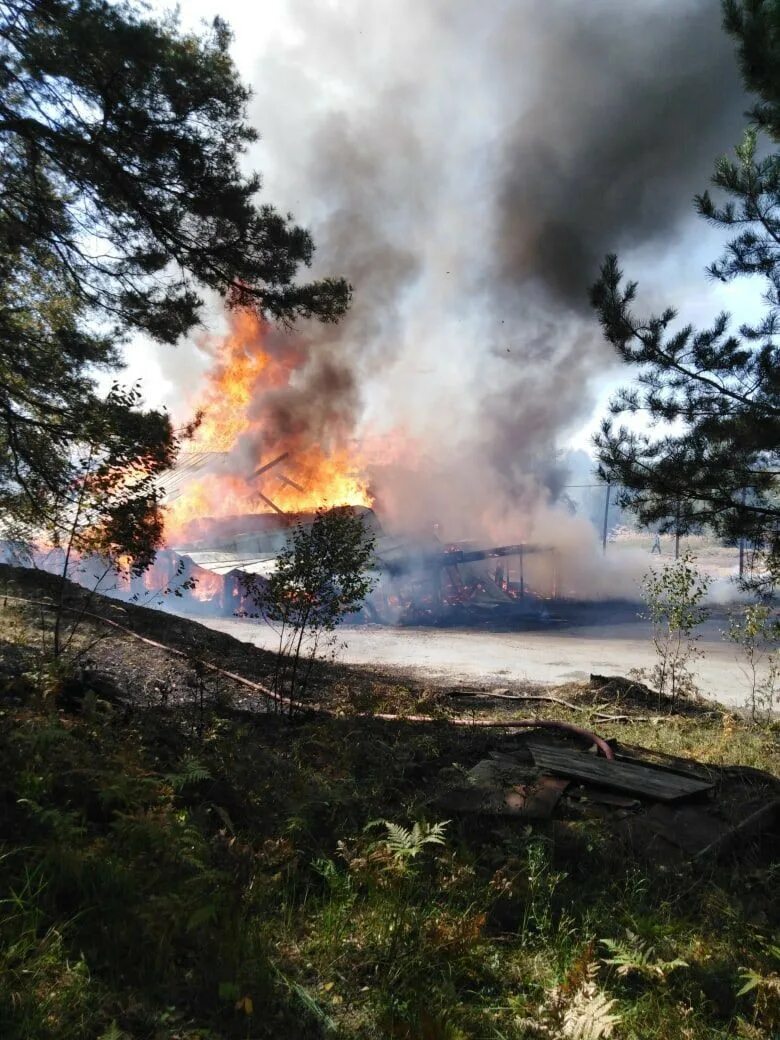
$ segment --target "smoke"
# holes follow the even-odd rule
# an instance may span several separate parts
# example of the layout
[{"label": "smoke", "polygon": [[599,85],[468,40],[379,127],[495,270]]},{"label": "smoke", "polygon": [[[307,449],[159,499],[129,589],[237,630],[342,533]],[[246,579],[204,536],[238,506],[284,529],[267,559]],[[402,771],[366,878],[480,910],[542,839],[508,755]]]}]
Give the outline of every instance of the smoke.
[{"label": "smoke", "polygon": [[587,306],[587,290],[606,251],[640,251],[648,270],[679,243],[691,219],[691,196],[706,185],[714,159],[738,139],[745,106],[730,42],[721,30],[718,0],[645,0],[628,6],[620,0],[492,0],[387,0],[289,1],[287,26],[257,61],[252,118],[264,137],[252,161],[265,171],[265,197],[311,227],[318,248],[314,274],[343,274],[354,286],[354,306],[338,327],[309,324],[294,335],[302,361],[289,386],[258,395],[252,408],[283,441],[288,432],[326,442],[400,427],[421,446],[414,456],[372,472],[379,502],[397,526],[445,522],[453,535],[542,535],[566,475],[555,455],[564,437],[591,415],[596,383],[615,363]]},{"label": "smoke", "polygon": [[498,192],[500,273],[510,290],[520,282],[538,280],[549,294],[575,310],[585,307],[585,289],[605,252],[657,242],[660,249],[690,210],[691,196],[705,185],[714,158],[735,143],[745,103],[740,90],[732,45],[720,27],[720,4],[713,0],[625,5],[601,0],[587,4],[549,3],[528,37],[528,18],[509,18],[503,28],[503,54],[514,54],[523,68],[522,81],[512,84],[525,98],[502,150],[503,170]]}]

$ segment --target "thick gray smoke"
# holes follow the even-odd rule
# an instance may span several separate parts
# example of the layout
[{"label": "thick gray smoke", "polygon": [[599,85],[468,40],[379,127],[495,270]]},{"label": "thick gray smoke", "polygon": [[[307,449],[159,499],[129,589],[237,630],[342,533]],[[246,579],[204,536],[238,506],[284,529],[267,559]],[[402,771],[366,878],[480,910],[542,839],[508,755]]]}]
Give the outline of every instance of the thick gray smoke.
[{"label": "thick gray smoke", "polygon": [[587,292],[605,252],[641,250],[646,266],[674,249],[692,219],[691,196],[706,186],[714,160],[739,138],[745,106],[730,42],[721,30],[719,0],[548,0],[362,0],[290,0],[288,29],[257,61],[252,117],[264,138],[252,160],[264,170],[266,197],[312,227],[318,248],[317,273],[343,273],[354,285],[354,307],[339,327],[306,327],[294,342],[307,358],[289,387],[258,396],[253,408],[275,427],[323,439],[401,427],[418,443],[414,454],[374,473],[378,498],[397,523],[443,521],[449,535],[534,536],[545,500],[555,496],[564,476],[553,460],[560,441],[590,415],[595,383],[614,362],[587,307]]},{"label": "thick gray smoke", "polygon": [[720,0],[620,3],[604,0],[584,4],[546,3],[541,19],[530,14],[530,4],[513,5],[516,13],[505,21],[502,48],[507,66],[512,53],[523,71],[512,87],[524,97],[504,144],[502,178],[498,191],[500,275],[506,280],[509,293],[522,280],[538,280],[546,290],[576,310],[586,306],[585,290],[605,253],[655,241],[663,249],[681,219],[691,214],[691,196],[705,186],[714,158],[736,143],[746,103],[741,93],[731,41],[720,28]]}]

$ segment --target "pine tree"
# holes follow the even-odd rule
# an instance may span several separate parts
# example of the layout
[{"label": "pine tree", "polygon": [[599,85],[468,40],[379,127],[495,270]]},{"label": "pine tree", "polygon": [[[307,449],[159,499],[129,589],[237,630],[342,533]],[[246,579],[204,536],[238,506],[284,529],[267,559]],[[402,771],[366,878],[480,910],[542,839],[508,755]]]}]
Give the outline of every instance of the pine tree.
[{"label": "pine tree", "polygon": [[198,321],[204,288],[214,290],[231,302],[284,322],[308,315],[332,321],[346,309],[350,289],[340,278],[297,284],[296,272],[311,262],[313,247],[309,233],[267,205],[257,205],[260,177],[243,173],[239,162],[257,134],[244,120],[249,91],[241,82],[229,55],[230,31],[218,17],[204,37],[181,33],[174,15],[157,21],[136,0],[0,0],[0,248],[15,253],[21,248],[45,248],[58,257],[72,291],[119,328],[140,328],[161,341],[174,342]]},{"label": "pine tree", "polygon": [[644,412],[652,422],[667,425],[663,435],[635,431],[606,418],[596,441],[601,475],[622,486],[622,502],[636,512],[640,521],[683,531],[705,526],[727,539],[747,538],[764,550],[770,587],[780,576],[780,349],[776,343],[780,328],[780,154],[759,152],[762,136],[780,140],[780,2],[776,0],[725,0],[724,27],[737,38],[741,66],[747,87],[760,96],[750,125],[733,158],[718,161],[712,182],[727,198],[718,206],[707,191],[696,199],[697,209],[709,222],[738,231],[721,258],[708,269],[711,276],[725,282],[741,275],[766,279],[766,310],[759,320],[731,333],[728,314],[719,314],[708,329],[675,326],[676,312],[671,308],[651,317],[638,317],[632,312],[638,285],[624,280],[615,256],[608,256],[590,296],[605,334],[623,360],[639,369],[636,385],[619,391],[611,403],[611,415]]},{"label": "pine tree", "polygon": [[174,461],[179,443],[166,412],[142,409],[138,388],[123,390],[116,384],[107,396],[96,393],[95,371],[112,369],[117,363],[115,339],[89,328],[84,316],[85,303],[72,291],[57,259],[46,250],[29,249],[14,256],[0,254],[0,508],[5,536],[24,541],[44,537],[49,545],[70,544],[75,552],[96,552],[111,561],[130,554],[136,567],[147,567],[164,535],[159,479]]},{"label": "pine tree", "polygon": [[[108,467],[102,475],[115,482],[118,459],[132,468],[141,459],[151,478],[174,460],[176,440],[166,414],[141,410],[138,393],[114,391],[107,401],[96,393],[95,374],[119,367],[119,345],[137,330],[171,344],[198,323],[206,290],[218,293],[230,306],[249,308],[268,319],[290,323],[303,316],[335,321],[348,305],[349,287],[340,278],[300,283],[296,274],[311,262],[314,247],[308,232],[257,199],[261,179],[242,172],[243,155],[257,134],[244,120],[249,95],[229,57],[230,32],[219,18],[203,36],[182,33],[174,15],[157,20],[137,0],[0,0],[0,506],[7,531],[53,530],[84,489],[82,466],[85,447]],[[132,547],[137,560],[147,560],[161,536],[160,506],[153,482],[143,481],[138,496],[113,496],[122,505],[111,522],[101,520],[108,552],[119,553]]]}]

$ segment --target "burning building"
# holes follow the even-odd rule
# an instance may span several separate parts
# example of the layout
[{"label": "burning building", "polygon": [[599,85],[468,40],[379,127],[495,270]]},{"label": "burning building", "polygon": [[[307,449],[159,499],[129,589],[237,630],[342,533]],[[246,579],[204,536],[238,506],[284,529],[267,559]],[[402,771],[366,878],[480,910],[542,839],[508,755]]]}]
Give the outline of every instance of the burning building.
[{"label": "burning building", "polygon": [[[302,321],[294,332],[262,324],[253,315],[232,311],[224,334],[211,332],[155,357],[172,411],[184,424],[200,409],[203,420],[165,485],[168,515],[167,548],[158,565],[175,569],[184,555],[202,570],[197,588],[210,609],[228,609],[235,598],[218,587],[230,571],[269,568],[291,519],[314,509],[345,504],[374,510],[381,532],[388,616],[402,615],[411,602],[433,611],[440,600],[456,611],[466,603],[530,603],[534,596],[617,596],[632,583],[600,553],[600,536],[586,519],[558,506],[567,476],[558,451],[589,418],[616,361],[588,309],[587,292],[605,252],[633,253],[631,268],[662,304],[679,301],[680,273],[666,266],[671,245],[690,256],[702,236],[688,201],[708,180],[714,158],[740,137],[746,103],[728,42],[708,0],[647,3],[629,13],[618,0],[496,3],[347,0],[334,6],[294,0],[287,33],[260,41],[245,72],[255,90],[250,119],[263,133],[262,155],[248,157],[262,169],[268,198],[311,229],[318,249],[313,275],[342,274],[354,286],[353,306],[338,326]],[[657,75],[657,54],[666,55],[664,76]]]},{"label": "burning building", "polygon": [[[314,274],[342,273],[353,286],[353,306],[337,326],[302,321],[294,332],[261,325],[250,315],[231,313],[225,335],[206,335],[159,360],[184,422],[200,407],[204,420],[187,450],[190,461],[169,480],[169,545],[192,551],[202,567],[216,565],[205,553],[229,551],[192,534],[208,518],[210,536],[229,525],[237,562],[251,553],[254,518],[284,531],[287,515],[346,503],[374,510],[388,544],[427,563],[442,552],[524,546],[522,580],[518,556],[435,566],[424,598],[482,596],[615,595],[627,584],[601,557],[599,536],[586,519],[558,506],[567,476],[558,451],[589,418],[615,359],[588,309],[587,290],[606,251],[634,252],[640,277],[667,303],[665,288],[680,281],[663,270],[670,242],[694,234],[689,199],[707,183],[714,157],[740,135],[745,105],[730,47],[708,0],[648,3],[629,15],[617,0],[539,5],[526,0],[487,7],[463,0],[425,5],[406,0],[330,5],[298,0],[290,6],[291,33],[262,42],[246,70],[256,94],[250,117],[263,133],[263,153],[257,157],[268,196],[311,228],[318,249]],[[668,56],[664,77],[647,73],[659,52]],[[192,385],[206,361],[208,372],[199,388]]]},{"label": "burning building", "polygon": [[[439,620],[463,612],[527,609],[535,598],[558,595],[555,563],[541,577],[537,558],[554,550],[520,542],[499,547],[472,540],[445,541],[439,525],[421,525],[415,516],[409,522],[382,503],[385,482],[392,484],[395,463],[413,464],[414,445],[401,435],[357,442],[340,398],[340,388],[327,376],[307,402],[296,381],[308,358],[307,344],[265,326],[248,314],[232,315],[230,332],[215,349],[214,362],[197,406],[202,419],[177,468],[165,482],[168,552],[159,556],[155,571],[168,566],[170,587],[176,584],[175,571],[186,561],[186,602],[221,613],[252,609],[241,598],[241,575],[267,576],[293,524],[310,524],[315,509],[347,505],[361,511],[376,540],[377,586],[365,608],[364,617],[383,622]],[[145,580],[147,588],[158,581],[155,575]]]}]

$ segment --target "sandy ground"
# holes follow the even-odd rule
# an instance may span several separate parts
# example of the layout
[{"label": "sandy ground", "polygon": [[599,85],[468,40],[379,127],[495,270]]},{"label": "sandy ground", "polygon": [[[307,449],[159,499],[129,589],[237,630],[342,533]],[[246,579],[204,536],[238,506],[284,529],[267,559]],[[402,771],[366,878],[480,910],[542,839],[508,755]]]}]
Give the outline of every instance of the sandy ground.
[{"label": "sandy ground", "polygon": [[[510,687],[522,681],[556,684],[577,679],[587,679],[590,673],[626,675],[631,668],[651,668],[655,662],[648,623],[637,619],[633,611],[623,607],[597,625],[582,624],[579,617],[562,618],[528,631],[490,631],[470,629],[394,628],[381,626],[345,627],[339,633],[346,644],[339,658],[348,664],[371,665],[439,683]],[[746,678],[735,658],[734,647],[722,638],[725,617],[714,618],[701,628],[700,648],[705,652],[694,668],[701,693],[731,705],[743,705],[747,696]],[[275,649],[274,633],[262,622],[227,619],[202,620],[207,626],[268,649]]]},{"label": "sandy ground", "polygon": [[[638,603],[617,602],[599,606],[551,605],[556,616],[544,622],[502,631],[484,627],[434,628],[390,627],[375,625],[343,628],[339,633],[345,644],[339,658],[348,664],[374,666],[403,675],[450,686],[510,687],[523,681],[554,685],[596,674],[626,675],[632,669],[651,669],[656,661],[648,623],[637,617]],[[704,652],[693,669],[700,692],[730,706],[744,706],[748,690],[746,675],[736,657],[735,648],[722,634],[728,628],[727,603],[735,595],[732,580],[738,572],[739,549],[717,546],[702,537],[682,538],[680,549],[693,551],[699,568],[713,579],[713,617],[700,628],[699,648]],[[662,536],[662,556],[650,555],[651,534],[621,536],[607,547],[611,558],[642,552],[641,567],[664,565],[673,561],[674,541],[671,536]],[[208,626],[269,650],[277,649],[274,634],[265,623],[231,619],[200,619]]]}]

